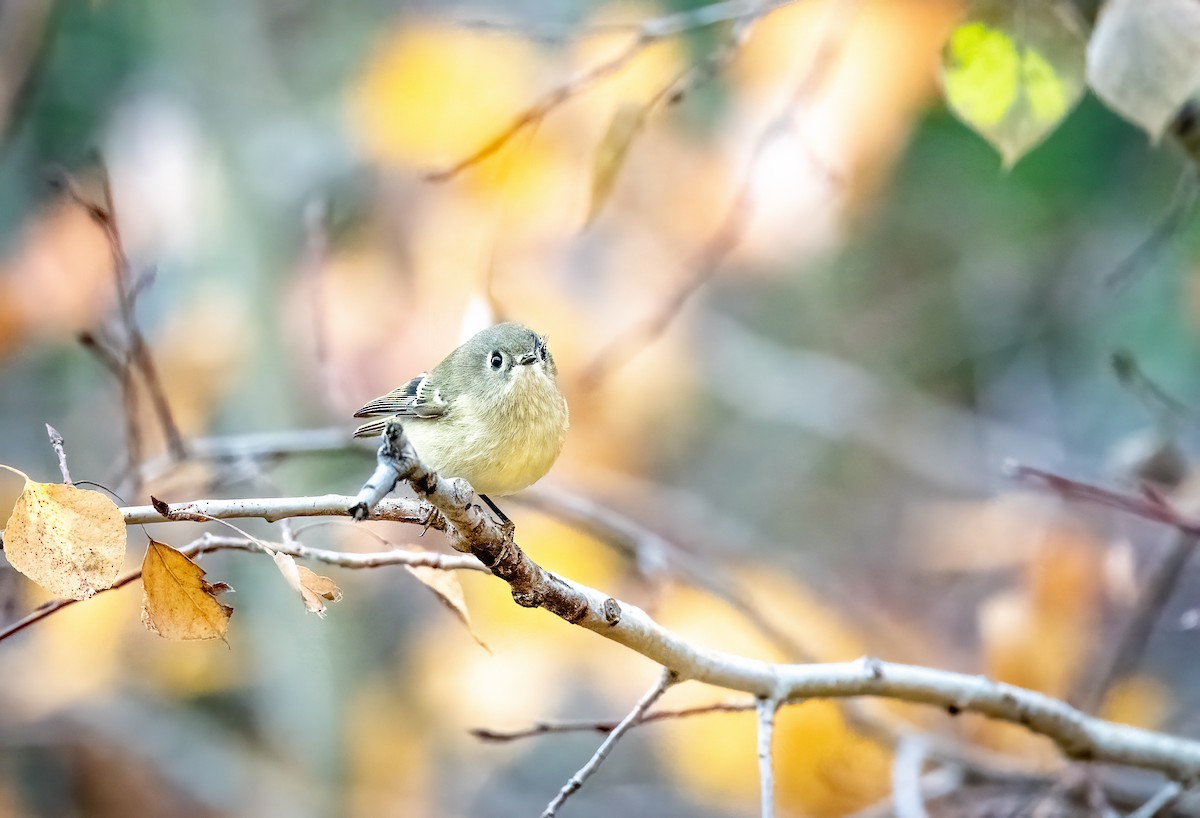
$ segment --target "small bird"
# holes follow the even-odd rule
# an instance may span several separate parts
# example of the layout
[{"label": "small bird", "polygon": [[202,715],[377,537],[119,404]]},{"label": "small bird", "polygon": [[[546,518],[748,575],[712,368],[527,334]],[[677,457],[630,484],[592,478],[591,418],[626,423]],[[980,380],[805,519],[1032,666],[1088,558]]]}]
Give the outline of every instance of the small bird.
[{"label": "small bird", "polygon": [[[557,370],[545,339],[522,324],[507,322],[484,329],[445,357],[437,366],[362,407],[354,417],[393,416],[401,420],[405,432],[423,463],[443,476],[465,478],[505,523],[507,518],[488,497],[516,493],[542,478],[559,456],[569,425],[568,406],[556,382]],[[382,431],[388,418],[366,422],[355,431],[354,437],[373,437]]]}]

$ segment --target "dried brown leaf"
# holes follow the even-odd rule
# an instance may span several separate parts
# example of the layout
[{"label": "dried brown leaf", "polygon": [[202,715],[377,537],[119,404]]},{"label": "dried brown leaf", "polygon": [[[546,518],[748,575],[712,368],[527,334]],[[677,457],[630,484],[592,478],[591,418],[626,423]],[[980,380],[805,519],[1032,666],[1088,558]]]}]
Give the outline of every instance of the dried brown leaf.
[{"label": "dried brown leaf", "polygon": [[406,570],[433,592],[444,605],[454,612],[477,643],[490,653],[490,649],[474,630],[466,604],[464,591],[459,580],[452,572],[428,566],[405,566]]},{"label": "dried brown leaf", "polygon": [[56,595],[76,599],[87,599],[97,592],[110,587],[116,578],[124,559],[126,547],[126,528],[120,511],[110,499],[98,492],[80,489],[72,485],[39,483],[26,478],[26,484],[14,507],[5,528],[5,553],[13,567]]},{"label": "dried brown leaf", "polygon": [[150,539],[142,567],[144,592],[142,614],[142,623],[151,631],[165,638],[179,640],[224,639],[233,609],[219,602],[215,596],[221,590],[228,590],[229,586],[222,582],[215,586],[204,581],[205,571],[181,552],[166,544]]},{"label": "dried brown leaf", "polygon": [[273,553],[273,559],[287,582],[301,597],[307,610],[323,618],[326,611],[325,601],[338,602],[342,597],[342,592],[330,578],[317,574],[306,567],[298,565],[292,556],[280,553]]}]

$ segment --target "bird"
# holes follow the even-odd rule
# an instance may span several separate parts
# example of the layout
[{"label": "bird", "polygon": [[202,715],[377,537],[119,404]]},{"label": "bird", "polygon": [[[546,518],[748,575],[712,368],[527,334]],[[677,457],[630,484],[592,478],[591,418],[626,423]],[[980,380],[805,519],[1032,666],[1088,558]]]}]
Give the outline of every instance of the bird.
[{"label": "bird", "polygon": [[507,322],[490,326],[470,338],[429,371],[418,374],[403,385],[367,403],[353,415],[357,418],[386,416],[360,425],[353,437],[370,437],[380,434],[391,417],[398,418],[422,462],[441,476],[464,478],[505,524],[511,522],[489,497],[509,495],[525,489],[547,473],[560,454],[569,428],[569,410],[557,382],[557,369],[545,338],[521,323]]}]

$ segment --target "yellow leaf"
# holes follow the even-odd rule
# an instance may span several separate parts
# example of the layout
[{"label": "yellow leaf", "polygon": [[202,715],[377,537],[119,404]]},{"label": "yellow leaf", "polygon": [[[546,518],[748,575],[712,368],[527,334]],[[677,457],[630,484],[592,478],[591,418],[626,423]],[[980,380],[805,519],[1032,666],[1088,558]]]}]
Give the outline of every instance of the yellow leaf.
[{"label": "yellow leaf", "polygon": [[461,584],[456,576],[451,572],[427,566],[405,566],[406,570],[432,591],[442,603],[452,610],[462,622],[475,641],[486,650],[491,651],[475,632],[466,606],[465,595]]},{"label": "yellow leaf", "polygon": [[1086,36],[1084,24],[1071,4],[1041,0],[977,0],[970,4],[968,19],[953,30],[942,55],[942,82],[948,107],[965,123],[986,139],[1001,153],[1006,166],[1010,166],[1052,131],[1081,97],[1084,89]]},{"label": "yellow leaf", "polygon": [[632,103],[623,103],[616,111],[598,147],[594,158],[590,202],[586,222],[590,224],[608,200],[634,139],[643,125],[646,110],[644,106]]},{"label": "yellow leaf", "polygon": [[151,631],[165,638],[180,640],[224,639],[233,609],[218,602],[214,588],[203,579],[205,571],[179,551],[166,544],[150,539],[143,562],[142,573],[144,592],[142,614],[142,622]]},{"label": "yellow leaf", "polygon": [[4,530],[5,553],[12,566],[57,596],[84,599],[112,585],[124,560],[126,544],[126,528],[120,511],[112,501],[100,493],[79,489],[72,485],[39,483],[26,478],[25,488],[15,505]]},{"label": "yellow leaf", "polygon": [[298,566],[292,556],[274,552],[273,557],[277,566],[288,583],[301,597],[307,610],[323,618],[326,611],[325,601],[338,602],[342,597],[342,593],[338,587],[330,578],[319,575],[304,566]]}]

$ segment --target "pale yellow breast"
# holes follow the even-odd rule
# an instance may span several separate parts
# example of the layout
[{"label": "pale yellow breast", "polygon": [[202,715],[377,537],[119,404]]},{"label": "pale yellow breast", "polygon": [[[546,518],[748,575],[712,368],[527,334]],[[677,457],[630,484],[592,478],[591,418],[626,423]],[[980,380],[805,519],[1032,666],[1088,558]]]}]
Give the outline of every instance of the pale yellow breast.
[{"label": "pale yellow breast", "polygon": [[465,478],[479,493],[500,496],[520,491],[539,479],[549,470],[561,451],[569,424],[566,402],[551,379],[536,365],[519,368],[508,390],[489,403],[465,394],[456,400],[452,412],[433,420],[412,419],[405,421],[405,429],[423,462],[444,476]]}]

